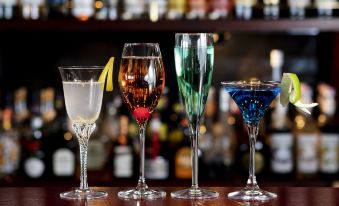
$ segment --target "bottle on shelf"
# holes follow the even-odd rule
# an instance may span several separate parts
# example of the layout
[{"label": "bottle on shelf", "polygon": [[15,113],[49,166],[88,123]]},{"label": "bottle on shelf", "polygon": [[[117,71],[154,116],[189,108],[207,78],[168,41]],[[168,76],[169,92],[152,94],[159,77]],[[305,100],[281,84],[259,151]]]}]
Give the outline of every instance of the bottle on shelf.
[{"label": "bottle on shelf", "polygon": [[294,19],[304,19],[306,15],[306,8],[310,6],[311,2],[310,0],[288,0],[288,4],[290,12],[291,18]]},{"label": "bottle on shelf", "polygon": [[100,20],[114,20],[118,19],[118,5],[119,1],[117,0],[98,0],[96,1],[95,2],[95,19]]},{"label": "bottle on shelf", "polygon": [[116,142],[113,148],[113,174],[115,178],[129,178],[133,176],[133,148],[132,143],[129,137],[128,136],[128,125],[129,120],[127,116],[123,115],[122,114],[119,118],[119,134],[117,137]]},{"label": "bottle on shelf", "polygon": [[184,16],[186,12],[186,0],[168,0],[168,9],[166,17],[168,19],[176,20],[177,19],[182,19]]},{"label": "bottle on shelf", "polygon": [[315,0],[314,4],[317,9],[319,17],[331,17],[333,14],[333,10],[336,6],[337,3],[336,0]]},{"label": "bottle on shelf", "polygon": [[123,20],[142,19],[146,13],[146,0],[123,0],[123,11],[121,17]]},{"label": "bottle on shelf", "polygon": [[0,19],[5,19],[10,20],[8,19],[13,19],[14,17],[15,10],[18,5],[18,1],[16,0],[1,0],[0,3]]},{"label": "bottle on shelf", "polygon": [[81,21],[86,21],[93,17],[95,13],[95,4],[94,0],[73,0],[72,3],[72,13],[73,17],[74,17]]},{"label": "bottle on shelf", "polygon": [[239,19],[250,20],[252,18],[253,12],[253,7],[257,4],[257,0],[235,0],[235,7],[236,17]]},{"label": "bottle on shelf", "polygon": [[318,94],[317,101],[319,104],[320,113],[318,117],[318,123],[321,132],[320,137],[320,171],[323,179],[334,179],[338,173],[339,169],[339,134],[338,125],[336,125],[333,118],[335,114],[336,110],[336,103],[335,96],[336,98],[336,93],[335,89],[331,86],[324,83],[320,83],[317,88],[318,90]]},{"label": "bottle on shelf", "polygon": [[263,0],[264,6],[263,10],[264,16],[267,19],[274,19],[274,20],[279,18],[280,12],[280,0]]},{"label": "bottle on shelf", "polygon": [[69,16],[68,0],[47,0],[48,6],[48,18],[51,19],[61,19]]},{"label": "bottle on shelf", "polygon": [[28,20],[32,20],[45,19],[47,16],[47,2],[44,0],[22,0],[21,3],[21,12],[22,18]]},{"label": "bottle on shelf", "polygon": [[[298,112],[295,117],[294,121],[296,132],[295,130],[296,136],[296,170],[298,179],[313,179],[317,177],[319,169],[319,129],[313,117],[308,115],[301,112]],[[312,102],[312,89],[306,84],[302,83],[301,87],[302,91],[302,102],[308,103]]]},{"label": "bottle on shelf", "polygon": [[233,1],[231,0],[211,0],[210,3],[211,11],[208,16],[210,20],[211,19],[214,20],[219,19],[223,19],[228,17],[232,11],[233,3]]},{"label": "bottle on shelf", "polygon": [[155,22],[161,19],[163,19],[167,11],[167,1],[165,0],[149,0],[147,1],[148,9],[148,13],[149,19],[153,22]]},{"label": "bottle on shelf", "polygon": [[6,107],[2,113],[2,129],[0,133],[0,179],[5,179],[5,181],[12,181],[15,174],[19,167],[21,158],[20,159],[21,153],[21,149],[18,131],[12,127],[13,113],[12,109],[10,107]]},{"label": "bottle on shelf", "polygon": [[205,18],[207,11],[208,7],[207,2],[206,0],[188,0],[188,10],[186,16],[187,19],[201,19]]}]

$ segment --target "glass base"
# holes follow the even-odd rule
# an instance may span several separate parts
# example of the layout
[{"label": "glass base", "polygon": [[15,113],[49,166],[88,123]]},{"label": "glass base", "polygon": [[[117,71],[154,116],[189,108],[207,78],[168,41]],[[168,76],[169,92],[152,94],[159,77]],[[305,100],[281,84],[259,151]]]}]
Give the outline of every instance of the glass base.
[{"label": "glass base", "polygon": [[188,188],[190,189],[186,189],[177,191],[171,193],[171,197],[175,198],[184,199],[208,199],[217,198],[219,195],[219,193],[217,192],[207,190],[198,188]]},{"label": "glass base", "polygon": [[101,191],[96,191],[89,189],[85,190],[77,189],[73,191],[69,191],[61,193],[60,192],[60,197],[64,199],[90,199],[99,198],[103,198],[108,196],[108,193]]},{"label": "glass base", "polygon": [[118,192],[118,197],[122,198],[123,199],[135,200],[146,199],[157,199],[166,197],[166,192],[158,190],[154,190],[147,188],[145,189],[134,189],[126,190]]},{"label": "glass base", "polygon": [[232,192],[228,194],[228,198],[234,200],[253,201],[268,201],[277,198],[277,195],[274,193],[270,193],[272,192],[265,191],[257,187],[253,188],[247,188],[247,187],[239,191]]}]

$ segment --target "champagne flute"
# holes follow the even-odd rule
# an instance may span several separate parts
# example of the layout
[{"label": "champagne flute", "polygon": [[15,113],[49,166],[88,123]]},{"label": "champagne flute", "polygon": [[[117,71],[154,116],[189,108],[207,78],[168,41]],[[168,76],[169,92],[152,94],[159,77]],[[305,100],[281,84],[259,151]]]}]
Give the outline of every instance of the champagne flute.
[{"label": "champagne flute", "polygon": [[123,99],[139,126],[140,144],[141,148],[140,161],[140,171],[139,180],[136,188],[118,192],[118,197],[126,199],[153,199],[162,198],[166,196],[165,192],[157,190],[153,190],[148,187],[145,181],[144,169],[145,153],[145,129],[150,116],[157,105],[162,94],[165,82],[165,74],[160,49],[157,43],[126,43],[123,50],[121,63],[119,73],[119,83],[121,92]]},{"label": "champagne flute", "polygon": [[201,33],[192,34],[184,33],[177,33],[175,36],[175,47],[174,51],[175,59],[175,64],[178,86],[189,122],[189,126],[191,142],[192,156],[192,184],[191,188],[170,193],[172,197],[186,199],[204,199],[215,198],[220,195],[216,192],[198,188],[198,149],[200,121],[203,114],[208,95],[209,89],[211,83],[213,70],[214,53],[213,40],[213,34]]},{"label": "champagne flute", "polygon": [[96,121],[100,113],[102,102],[104,84],[98,81],[100,75],[104,67],[88,66],[90,67],[73,66],[71,67],[58,67],[62,78],[62,80],[67,113],[72,122],[72,127],[77,137],[80,148],[80,165],[81,169],[80,180],[80,186],[78,189],[60,194],[60,198],[73,199],[89,199],[105,197],[107,196],[107,192],[95,191],[88,187],[87,178],[87,148],[89,139],[96,127],[95,121]]}]

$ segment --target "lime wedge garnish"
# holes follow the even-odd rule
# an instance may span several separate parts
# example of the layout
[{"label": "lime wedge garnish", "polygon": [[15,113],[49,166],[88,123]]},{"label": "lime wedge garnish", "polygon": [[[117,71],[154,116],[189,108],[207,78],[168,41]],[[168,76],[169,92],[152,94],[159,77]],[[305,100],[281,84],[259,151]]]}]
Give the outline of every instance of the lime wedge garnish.
[{"label": "lime wedge garnish", "polygon": [[105,91],[113,91],[113,71],[114,57],[111,57],[101,73],[98,81],[102,83],[103,83],[103,88],[105,84],[106,81],[106,87]]},{"label": "lime wedge garnish", "polygon": [[309,110],[308,109],[312,108],[318,105],[318,103],[305,104],[301,102],[301,88],[299,79],[297,75],[293,73],[283,73],[283,76],[280,85],[281,89],[280,98],[280,102],[283,106],[287,106],[289,102],[293,104],[295,106],[300,110],[308,114],[311,114]]}]

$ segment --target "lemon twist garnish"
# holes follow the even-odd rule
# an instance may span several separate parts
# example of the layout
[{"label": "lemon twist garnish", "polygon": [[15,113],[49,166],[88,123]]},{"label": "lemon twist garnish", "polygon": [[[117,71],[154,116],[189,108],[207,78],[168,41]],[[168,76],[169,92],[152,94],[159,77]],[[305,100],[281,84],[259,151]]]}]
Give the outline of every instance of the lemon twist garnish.
[{"label": "lemon twist garnish", "polygon": [[306,104],[301,102],[301,88],[299,79],[297,75],[293,73],[284,73],[281,82],[280,86],[281,88],[280,98],[280,102],[283,106],[287,106],[289,102],[291,103],[299,109],[304,112],[308,114],[312,113],[308,110],[318,105],[318,103],[316,103]]},{"label": "lemon twist garnish", "polygon": [[106,87],[105,91],[113,91],[113,73],[114,57],[111,57],[104,68],[101,74],[98,81],[102,83],[103,87],[102,89],[104,90],[105,83],[106,81]]}]

